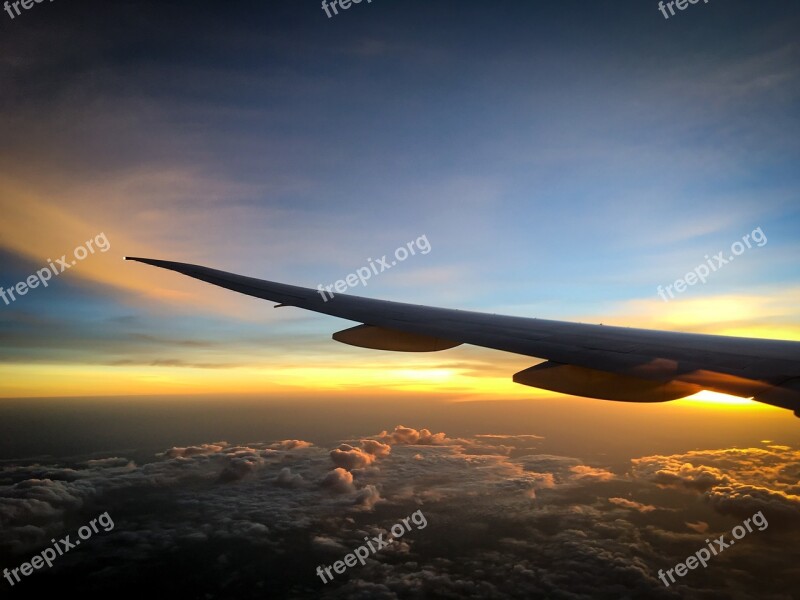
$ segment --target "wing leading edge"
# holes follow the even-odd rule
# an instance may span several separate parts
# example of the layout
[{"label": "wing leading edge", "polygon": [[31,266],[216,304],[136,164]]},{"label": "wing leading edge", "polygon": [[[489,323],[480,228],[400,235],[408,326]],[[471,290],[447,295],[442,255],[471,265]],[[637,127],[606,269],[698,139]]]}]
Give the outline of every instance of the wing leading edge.
[{"label": "wing leading edge", "polygon": [[333,334],[337,341],[368,348],[403,351],[433,351],[451,348],[463,343],[510,352],[547,360],[514,375],[514,382],[573,395],[604,399],[639,402],[665,401],[685,397],[701,390],[709,390],[745,397],[791,410],[800,417],[800,342],[670,332],[507,316],[432,307],[339,294],[325,300],[317,290],[258,279],[191,264],[126,256],[130,260],[174,271],[239,293],[352,321],[362,324]]}]

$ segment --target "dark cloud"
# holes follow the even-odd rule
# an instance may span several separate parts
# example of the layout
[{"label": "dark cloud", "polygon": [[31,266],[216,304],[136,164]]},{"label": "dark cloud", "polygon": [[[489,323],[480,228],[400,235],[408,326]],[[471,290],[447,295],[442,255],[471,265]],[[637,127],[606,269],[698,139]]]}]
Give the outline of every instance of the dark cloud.
[{"label": "dark cloud", "polygon": [[[153,582],[161,562],[177,573],[202,564],[201,588],[206,592],[250,597],[397,598],[403,597],[590,598],[723,598],[731,585],[777,599],[779,586],[787,584],[798,550],[785,544],[797,539],[796,495],[797,452],[785,447],[739,450],[712,450],[635,459],[629,476],[567,456],[508,453],[538,441],[538,436],[488,435],[455,439],[428,430],[399,426],[392,431],[325,449],[301,440],[236,445],[224,442],[174,447],[139,465],[119,453],[66,464],[6,465],[0,495],[0,518],[3,534],[0,550],[5,564],[15,565],[46,545],[50,537],[70,532],[102,512],[109,511],[117,525],[25,586],[45,588],[79,574],[89,593],[99,593],[113,582],[91,566],[102,563],[115,582],[139,575],[142,582]],[[704,546],[706,537],[721,535],[760,509],[771,527],[753,533],[700,572],[667,589],[656,577],[658,569],[669,568]],[[420,509],[428,526],[416,528],[326,586],[315,577],[316,566],[332,564],[373,536],[389,536],[392,526]],[[258,571],[270,571],[273,588],[239,590],[235,581],[259,581]],[[756,584],[764,575],[770,573],[769,585]],[[178,556],[191,557],[191,564],[176,560]]]},{"label": "dark cloud", "polygon": [[635,476],[661,485],[684,489],[697,493],[720,513],[745,518],[761,510],[781,520],[800,522],[800,452],[785,446],[772,445],[765,448],[727,449],[722,450],[694,451],[679,455],[642,457],[633,461],[633,472]]}]

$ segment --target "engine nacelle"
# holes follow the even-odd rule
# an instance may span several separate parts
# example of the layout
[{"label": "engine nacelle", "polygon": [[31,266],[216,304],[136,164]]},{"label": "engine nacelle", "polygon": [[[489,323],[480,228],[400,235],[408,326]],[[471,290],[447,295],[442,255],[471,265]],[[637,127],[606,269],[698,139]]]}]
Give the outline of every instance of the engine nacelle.
[{"label": "engine nacelle", "polygon": [[334,333],[332,337],[336,341],[355,346],[373,349],[394,351],[415,352],[430,352],[444,350],[458,346],[462,342],[454,342],[431,336],[409,333],[365,324]]},{"label": "engine nacelle", "polygon": [[548,361],[516,373],[513,377],[514,382],[534,387],[576,396],[610,400],[634,402],[662,402],[686,397],[703,390],[701,386],[678,381],[661,381],[649,380],[592,369]]}]

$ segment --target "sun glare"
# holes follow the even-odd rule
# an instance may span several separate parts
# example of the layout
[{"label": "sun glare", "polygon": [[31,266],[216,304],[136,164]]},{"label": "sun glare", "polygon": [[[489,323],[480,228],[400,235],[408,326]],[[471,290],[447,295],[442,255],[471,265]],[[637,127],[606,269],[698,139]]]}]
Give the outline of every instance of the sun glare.
[{"label": "sun glare", "polygon": [[763,407],[764,405],[760,404],[749,398],[744,398],[705,390],[681,400],[683,402],[699,403],[709,405],[733,405],[757,407]]}]

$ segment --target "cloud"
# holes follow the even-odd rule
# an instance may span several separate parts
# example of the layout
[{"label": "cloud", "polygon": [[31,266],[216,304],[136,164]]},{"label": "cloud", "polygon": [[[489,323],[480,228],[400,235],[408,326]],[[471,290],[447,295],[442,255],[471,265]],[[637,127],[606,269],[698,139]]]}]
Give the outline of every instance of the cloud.
[{"label": "cloud", "polygon": [[678,455],[645,457],[633,460],[633,473],[635,477],[653,482],[659,485],[678,488],[701,494],[705,500],[720,513],[746,518],[761,509],[782,520],[800,521],[800,483],[797,479],[797,474],[800,470],[800,452],[787,446],[770,446],[765,449],[761,448],[729,449],[694,451]]},{"label": "cloud", "polygon": [[387,444],[384,444],[375,440],[362,440],[361,444],[364,451],[379,458],[383,458],[389,455],[391,451],[391,446]]},{"label": "cloud", "polygon": [[517,442],[521,441],[528,442],[538,442],[545,439],[543,436],[528,434],[519,434],[515,435],[501,434],[479,434],[474,437],[491,441]]},{"label": "cloud", "polygon": [[338,555],[349,551],[350,550],[333,538],[322,535],[313,536],[312,543],[316,549],[334,553]]},{"label": "cloud", "polygon": [[90,467],[107,467],[118,466],[135,467],[134,463],[128,459],[119,457],[107,457],[109,458],[91,459],[85,462]]},{"label": "cloud", "polygon": [[575,465],[569,468],[574,475],[575,479],[592,479],[600,481],[608,481],[614,479],[615,474],[605,469],[592,467],[585,465]]},{"label": "cloud", "polygon": [[422,429],[418,430],[400,425],[398,425],[391,433],[384,431],[377,436],[380,440],[388,444],[425,445],[443,445],[454,442],[449,440],[444,433],[433,434],[427,429]]},{"label": "cloud", "polygon": [[614,497],[608,499],[610,503],[626,508],[636,510],[642,513],[650,512],[656,510],[656,506],[644,504],[638,502],[623,498]]},{"label": "cloud", "polygon": [[381,496],[375,485],[367,485],[358,492],[355,499],[355,503],[369,510],[373,508],[377,503],[381,501]]},{"label": "cloud", "polygon": [[270,444],[269,448],[284,450],[289,450],[312,447],[313,443],[301,440],[284,440]]},{"label": "cloud", "polygon": [[703,521],[699,521],[695,523],[690,522],[686,522],[685,525],[690,529],[698,533],[705,533],[709,528],[709,524]]},{"label": "cloud", "polygon": [[278,485],[288,487],[300,487],[306,483],[303,477],[299,474],[292,473],[291,468],[287,467],[283,467],[273,481]]},{"label": "cloud", "polygon": [[[155,561],[178,574],[186,572],[175,556],[191,556],[203,569],[198,575],[209,590],[223,590],[227,580],[247,581],[265,568],[276,569],[293,597],[313,582],[315,566],[336,560],[421,509],[429,526],[422,530],[413,529],[326,589],[321,597],[347,598],[369,593],[379,596],[508,597],[591,597],[604,588],[629,597],[672,597],[654,575],[696,551],[710,534],[728,533],[739,517],[761,510],[772,525],[769,536],[796,536],[790,510],[797,512],[792,495],[797,488],[798,454],[790,448],[701,450],[680,454],[636,458],[629,474],[617,474],[599,464],[587,465],[575,457],[537,453],[538,436],[491,434],[458,439],[400,425],[391,432],[344,442],[329,449],[298,439],[240,445],[223,442],[174,447],[138,465],[115,452],[66,464],[5,464],[0,489],[1,551],[23,557],[106,510],[118,524],[114,531],[92,539],[79,559],[65,556],[62,564],[76,574],[91,567],[93,555],[108,565],[115,577],[132,576]],[[707,571],[708,589],[730,585],[753,591],[750,573],[770,573],[776,587],[787,582],[771,561],[793,564],[794,556],[770,553],[766,534],[751,535],[724,558],[729,568]],[[687,598],[691,588],[681,582],[674,592]],[[202,558],[213,547],[213,562]]]},{"label": "cloud", "polygon": [[360,469],[369,466],[379,458],[387,457],[391,451],[391,446],[374,440],[362,440],[360,448],[352,446],[348,444],[341,444],[338,448],[331,451],[330,455],[334,464],[347,470]]},{"label": "cloud", "polygon": [[354,479],[352,473],[341,467],[337,468],[327,473],[320,483],[322,487],[329,489],[334,493],[345,494],[355,491]]},{"label": "cloud", "polygon": [[174,447],[166,451],[163,455],[169,458],[186,458],[201,455],[208,455],[220,452],[224,449],[227,444],[223,442],[222,443],[212,444],[204,444],[200,446],[180,447]]}]

